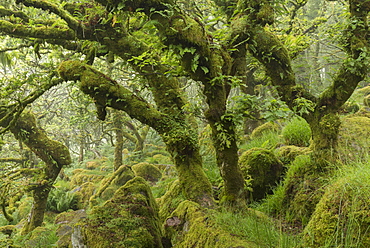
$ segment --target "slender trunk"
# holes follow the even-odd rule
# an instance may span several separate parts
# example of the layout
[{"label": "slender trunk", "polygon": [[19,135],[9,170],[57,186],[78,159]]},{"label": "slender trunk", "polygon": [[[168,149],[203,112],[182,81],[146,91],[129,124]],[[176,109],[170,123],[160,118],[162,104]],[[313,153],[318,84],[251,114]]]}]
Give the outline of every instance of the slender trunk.
[{"label": "slender trunk", "polygon": [[113,113],[113,123],[115,131],[116,137],[115,147],[114,156],[114,171],[115,171],[122,165],[123,161],[122,150],[123,152],[123,134],[122,130],[123,126],[122,119],[122,114],[120,111],[116,110]]},{"label": "slender trunk", "polygon": [[224,188],[222,201],[225,205],[236,206],[244,206],[245,204],[246,196],[244,187],[245,181],[238,164],[238,148],[236,142],[235,124],[232,115],[228,115],[226,111],[226,101],[229,90],[222,86],[217,88],[217,85],[207,85],[205,88],[205,94],[207,97],[207,101],[209,108],[206,112],[205,115],[211,127],[213,143],[216,150],[217,163],[222,177],[224,181]]},{"label": "slender trunk", "polygon": [[85,143],[84,140],[85,140],[84,137],[81,137],[80,140],[79,153],[78,162],[81,163],[83,162],[84,158]]}]

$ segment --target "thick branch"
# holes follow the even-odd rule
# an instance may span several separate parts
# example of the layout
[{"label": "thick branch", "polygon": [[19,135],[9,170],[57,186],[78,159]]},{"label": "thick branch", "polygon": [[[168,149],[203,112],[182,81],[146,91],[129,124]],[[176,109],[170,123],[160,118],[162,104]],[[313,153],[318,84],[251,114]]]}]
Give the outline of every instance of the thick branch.
[{"label": "thick branch", "polygon": [[60,76],[65,80],[81,80],[80,88],[84,93],[89,95],[98,103],[102,106],[107,106],[124,111],[132,117],[156,129],[161,133],[160,122],[166,117],[143,99],[137,96],[133,93],[108,77],[89,66],[78,61],[64,61],[58,69]]},{"label": "thick branch", "polygon": [[13,24],[9,22],[4,20],[0,20],[0,31],[14,37],[34,38],[49,39],[59,39],[72,40],[76,39],[76,35],[74,31],[68,28],[64,27],[46,27],[48,26],[40,27],[36,27],[28,26],[21,24]]}]

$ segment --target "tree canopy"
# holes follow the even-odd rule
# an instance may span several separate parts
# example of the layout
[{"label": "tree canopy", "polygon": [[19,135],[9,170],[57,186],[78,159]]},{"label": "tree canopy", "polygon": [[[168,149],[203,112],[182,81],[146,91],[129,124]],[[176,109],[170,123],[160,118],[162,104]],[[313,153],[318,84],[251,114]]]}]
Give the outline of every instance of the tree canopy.
[{"label": "tree canopy", "polygon": [[[239,165],[239,149],[243,139],[260,122],[298,115],[306,120],[312,132],[310,147],[317,171],[326,171],[329,163],[337,161],[338,134],[341,121],[338,114],[354,91],[367,75],[369,40],[367,16],[370,10],[370,2],[362,0],[336,1],[297,0],[289,1],[263,1],[205,0],[189,1],[159,0],[144,1],[106,0],[83,1],[67,0],[15,0],[0,2],[0,32],[3,38],[0,49],[1,74],[0,99],[0,135],[11,131],[17,140],[29,147],[44,163],[42,179],[32,191],[36,202],[33,211],[43,211],[49,191],[62,168],[71,163],[71,152],[80,150],[79,155],[82,162],[84,147],[100,140],[116,144],[115,171],[122,165],[123,136],[135,144],[135,152],[143,151],[145,138],[150,134],[149,127],[159,136],[175,165],[182,191],[186,199],[197,203],[203,207],[214,208],[217,204],[243,210],[251,200],[248,181]],[[214,157],[222,178],[222,191],[219,201],[215,201],[212,185],[204,170],[203,148],[200,144],[202,131],[209,124]],[[45,125],[62,116],[59,122],[53,126],[62,137],[48,137],[36,121]],[[30,221],[28,232],[41,224],[41,216]],[[93,116],[91,105],[97,111]],[[62,138],[74,134],[74,138]]]}]

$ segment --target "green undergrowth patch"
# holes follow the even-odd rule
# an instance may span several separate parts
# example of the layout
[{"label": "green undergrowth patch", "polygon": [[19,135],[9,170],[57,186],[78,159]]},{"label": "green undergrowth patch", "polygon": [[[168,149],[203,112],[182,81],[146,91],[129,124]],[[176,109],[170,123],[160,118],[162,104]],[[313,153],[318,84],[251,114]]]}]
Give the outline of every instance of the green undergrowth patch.
[{"label": "green undergrowth patch", "polygon": [[310,221],[304,231],[304,241],[305,247],[370,247],[370,208],[369,204],[370,194],[370,157],[367,155],[367,162],[358,162],[345,165],[339,167],[336,174],[325,189],[325,193],[317,205]]},{"label": "green undergrowth patch", "polygon": [[260,147],[269,149],[274,148],[279,144],[283,143],[283,138],[279,134],[279,132],[273,131],[268,131],[261,134],[261,135],[249,140],[240,146],[241,151],[245,151],[255,147]]},{"label": "green undergrowth patch", "polygon": [[269,218],[262,213],[254,210],[250,210],[243,213],[235,213],[227,211],[221,211],[212,216],[214,220],[221,228],[235,236],[239,237],[241,239],[250,241],[254,243],[261,248],[269,248],[278,247],[280,248],[297,247],[300,242],[299,237],[285,233],[282,228],[277,225]]}]

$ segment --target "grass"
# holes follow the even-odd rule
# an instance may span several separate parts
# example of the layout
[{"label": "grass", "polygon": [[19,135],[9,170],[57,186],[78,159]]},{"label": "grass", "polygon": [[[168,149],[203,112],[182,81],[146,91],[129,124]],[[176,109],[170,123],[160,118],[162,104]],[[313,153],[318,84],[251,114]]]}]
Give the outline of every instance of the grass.
[{"label": "grass", "polygon": [[277,132],[269,131],[270,132],[265,132],[260,136],[250,140],[241,145],[240,148],[243,151],[249,150],[249,149],[257,147],[267,148],[268,149],[276,147],[279,144],[283,143],[283,138]]},{"label": "grass", "polygon": [[225,230],[238,237],[255,243],[258,247],[265,248],[280,248],[297,247],[300,242],[299,237],[285,233],[281,227],[276,226],[274,222],[269,218],[261,213],[252,210],[245,213],[234,213],[226,211],[222,211],[215,215],[213,217],[216,223],[222,227]]}]

